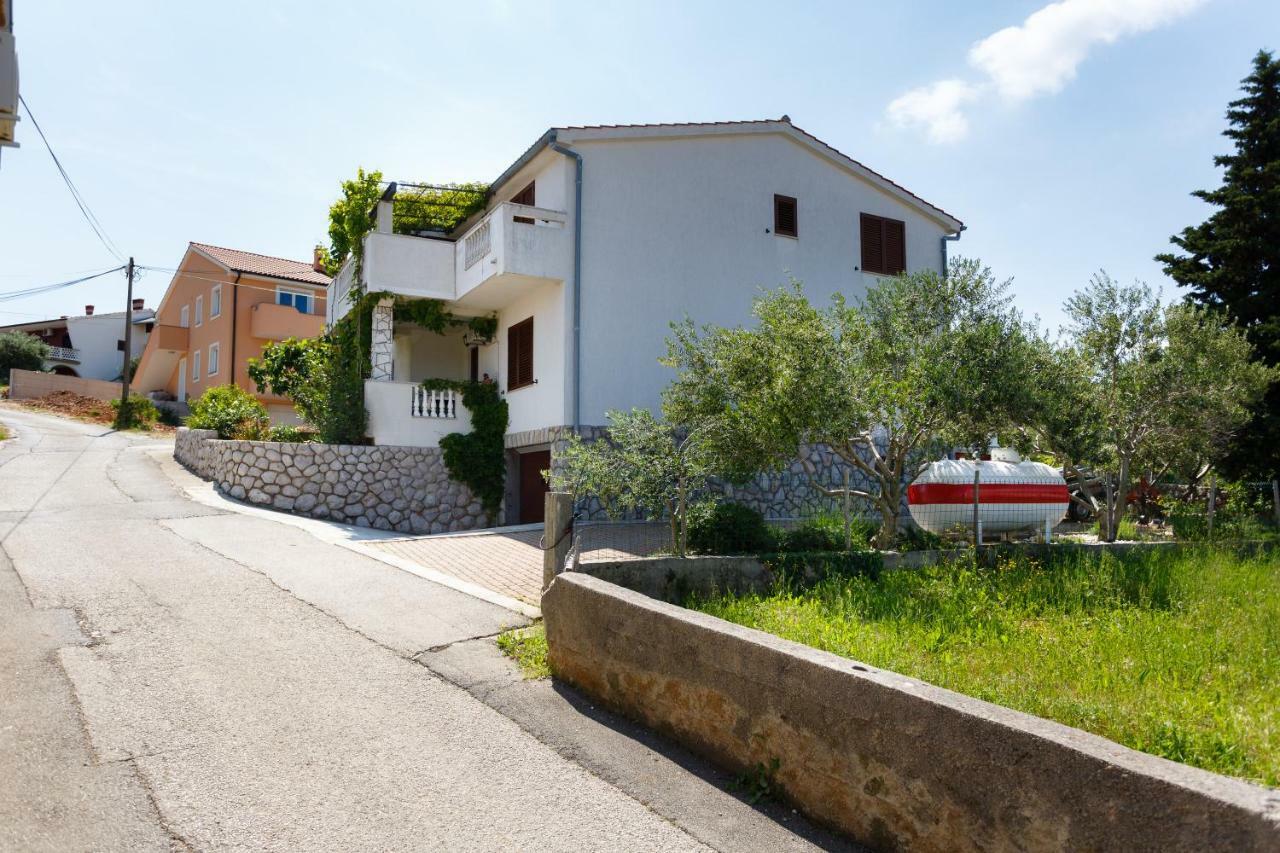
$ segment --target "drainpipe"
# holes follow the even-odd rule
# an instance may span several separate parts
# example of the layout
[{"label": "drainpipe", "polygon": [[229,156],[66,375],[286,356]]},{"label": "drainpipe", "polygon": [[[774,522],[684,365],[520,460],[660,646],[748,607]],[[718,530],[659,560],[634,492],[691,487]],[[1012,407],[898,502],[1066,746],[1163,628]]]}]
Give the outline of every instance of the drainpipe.
[{"label": "drainpipe", "polygon": [[237,272],[232,288],[231,336],[230,357],[230,377],[232,385],[236,385],[236,352],[238,313],[238,295],[241,273]]},{"label": "drainpipe", "polygon": [[550,147],[557,152],[575,161],[574,233],[574,254],[573,275],[574,279],[572,299],[573,311],[573,358],[572,373],[573,379],[572,418],[575,433],[580,430],[580,359],[581,271],[582,198],[583,157],[579,153],[558,143],[554,131],[550,138]]},{"label": "drainpipe", "polygon": [[961,237],[962,232],[967,229],[962,224],[958,231],[951,235],[943,235],[940,239],[940,243],[942,267],[942,274],[944,278],[947,276],[948,266],[948,254],[947,243],[950,241],[959,241]]}]

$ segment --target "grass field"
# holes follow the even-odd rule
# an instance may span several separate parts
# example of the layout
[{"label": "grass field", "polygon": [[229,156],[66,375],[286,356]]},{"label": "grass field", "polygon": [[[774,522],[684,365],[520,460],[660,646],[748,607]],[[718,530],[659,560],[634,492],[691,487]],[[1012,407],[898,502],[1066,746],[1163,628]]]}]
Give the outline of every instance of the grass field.
[{"label": "grass field", "polygon": [[918,571],[886,572],[878,578],[832,578],[804,591],[781,584],[770,594],[694,601],[691,606],[733,621],[966,694],[1078,727],[1155,755],[1274,786],[1280,784],[1280,552],[1246,559],[1208,549],[1124,556],[1068,555],[1045,566],[1023,558],[994,569],[978,569],[966,560]]}]

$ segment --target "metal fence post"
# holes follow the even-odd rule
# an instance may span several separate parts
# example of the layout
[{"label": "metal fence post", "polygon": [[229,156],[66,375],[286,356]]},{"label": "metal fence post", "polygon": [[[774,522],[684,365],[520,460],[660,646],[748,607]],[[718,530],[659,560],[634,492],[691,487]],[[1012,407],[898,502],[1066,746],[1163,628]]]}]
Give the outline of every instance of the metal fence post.
[{"label": "metal fence post", "polygon": [[543,579],[542,588],[544,592],[562,569],[572,543],[573,501],[571,494],[560,492],[548,492],[545,496],[544,532],[542,541],[543,555]]},{"label": "metal fence post", "polygon": [[1207,518],[1207,536],[1212,539],[1214,522],[1216,498],[1216,472],[1210,474],[1210,482],[1208,495]]},{"label": "metal fence post", "polygon": [[975,550],[982,545],[982,524],[980,514],[980,470],[975,462],[973,494],[973,517],[974,539]]},{"label": "metal fence post", "polygon": [[1271,484],[1272,488],[1274,514],[1277,527],[1280,527],[1280,480],[1273,480]]}]

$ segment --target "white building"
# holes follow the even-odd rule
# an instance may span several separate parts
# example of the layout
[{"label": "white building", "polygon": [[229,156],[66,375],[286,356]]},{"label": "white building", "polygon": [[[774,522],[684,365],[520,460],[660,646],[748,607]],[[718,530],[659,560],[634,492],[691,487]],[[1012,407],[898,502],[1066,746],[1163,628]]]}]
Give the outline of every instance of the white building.
[{"label": "white building", "polygon": [[[530,520],[541,516],[539,471],[548,467],[550,445],[563,429],[604,425],[606,410],[656,406],[672,372],[658,363],[673,319],[732,326],[748,322],[752,296],[796,277],[817,300],[836,292],[859,296],[876,277],[906,270],[945,269],[947,246],[965,228],[960,220],[796,127],[785,117],[775,121],[553,128],[545,134],[493,183],[485,209],[447,235],[409,236],[391,233],[392,200],[379,204],[377,229],[365,239],[362,288],[442,301],[456,314],[497,315],[497,340],[482,343],[393,324],[389,302],[376,309],[373,324],[373,378],[365,384],[370,433],[377,444],[432,446],[446,433],[470,430],[463,406],[423,405],[422,379],[492,376],[510,407],[507,520]],[[331,286],[330,324],[348,309],[353,266],[347,265]]]},{"label": "white building", "polygon": [[[16,324],[0,328],[0,332],[20,331],[39,338],[49,345],[50,349],[44,369],[58,374],[83,378],[113,381],[121,378],[123,366],[125,312],[95,313],[94,305],[85,305],[85,315]],[[155,311],[144,308],[144,299],[133,299],[132,308],[131,358],[140,357],[155,323]]]}]

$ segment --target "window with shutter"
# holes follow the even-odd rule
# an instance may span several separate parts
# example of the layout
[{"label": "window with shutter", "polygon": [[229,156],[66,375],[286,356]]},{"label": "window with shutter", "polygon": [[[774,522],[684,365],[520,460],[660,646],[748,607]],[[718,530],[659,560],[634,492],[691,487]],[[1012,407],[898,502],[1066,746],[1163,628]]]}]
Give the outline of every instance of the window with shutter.
[{"label": "window with shutter", "polygon": [[783,236],[798,237],[798,225],[797,200],[793,197],[774,194],[774,203],[775,222],[774,229],[775,234]]},{"label": "window with shutter", "polygon": [[534,206],[536,197],[535,192],[536,181],[529,184],[511,199],[512,203]]},{"label": "window with shutter", "polygon": [[533,363],[533,317],[509,327],[508,332],[508,364],[507,391],[513,390],[534,384]]},{"label": "window with shutter", "polygon": [[905,222],[863,213],[860,217],[860,226],[862,270],[866,272],[888,275],[896,275],[905,271]]}]

